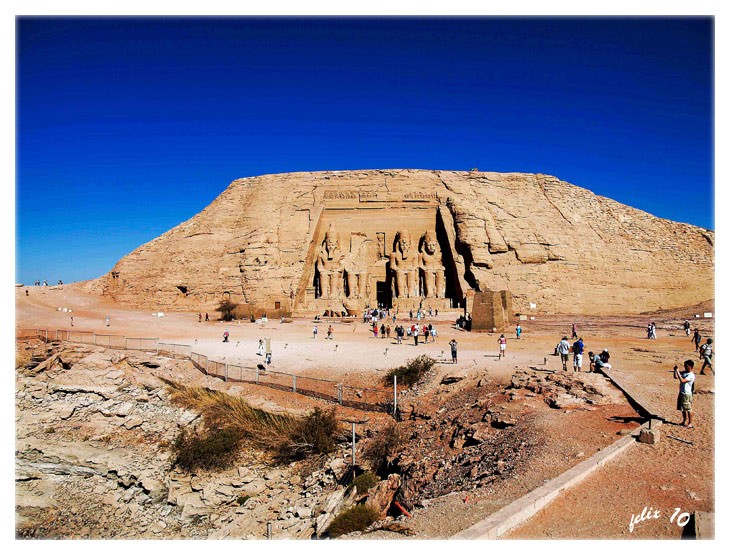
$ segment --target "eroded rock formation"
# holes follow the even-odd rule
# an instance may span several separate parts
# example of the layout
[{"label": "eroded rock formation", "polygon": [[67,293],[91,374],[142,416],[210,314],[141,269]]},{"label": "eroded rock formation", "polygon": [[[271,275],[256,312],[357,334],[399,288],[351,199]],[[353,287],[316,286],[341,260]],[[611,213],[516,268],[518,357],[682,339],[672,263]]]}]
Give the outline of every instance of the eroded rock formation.
[{"label": "eroded rock formation", "polygon": [[[658,218],[547,175],[407,170],[366,170],[268,175],[236,180],[202,212],[126,256],[96,282],[105,294],[126,305],[167,309],[212,310],[225,298],[255,311],[276,314],[357,311],[380,304],[407,310],[420,306],[438,308],[463,307],[469,291],[511,291],[516,312],[607,314],[630,313],[695,304],[713,297],[714,232]],[[403,256],[404,237],[410,242],[408,258]]]}]

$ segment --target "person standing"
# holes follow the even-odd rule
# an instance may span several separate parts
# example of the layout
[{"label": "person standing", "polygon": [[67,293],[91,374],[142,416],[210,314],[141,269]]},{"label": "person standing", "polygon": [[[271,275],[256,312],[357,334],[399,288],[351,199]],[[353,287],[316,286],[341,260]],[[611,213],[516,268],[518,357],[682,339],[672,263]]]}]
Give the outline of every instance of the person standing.
[{"label": "person standing", "polygon": [[695,346],[695,352],[698,352],[699,350],[702,337],[700,333],[699,332],[698,328],[695,328],[692,340]]},{"label": "person standing", "polygon": [[392,329],[391,328],[390,324],[389,323],[386,327],[386,335],[389,340],[390,338]]},{"label": "person standing", "polygon": [[330,324],[327,331],[327,335],[326,339],[333,340],[333,326]]},{"label": "person standing", "polygon": [[567,365],[569,356],[570,348],[570,344],[569,344],[566,336],[563,336],[560,342],[557,347],[558,355],[559,353],[562,363],[563,371],[567,371]]},{"label": "person standing", "polygon": [[70,318],[70,324],[72,328],[74,325],[74,318],[72,315]]},{"label": "person standing", "polygon": [[655,340],[657,339],[656,330],[656,325],[653,321],[650,325],[650,339],[654,339]]},{"label": "person standing", "polygon": [[584,344],[582,338],[579,338],[573,345],[573,369],[577,372],[581,371],[582,367],[582,358],[584,350]]},{"label": "person standing", "polygon": [[198,320],[200,324],[202,321],[202,314],[200,313],[198,313]]},{"label": "person standing", "polygon": [[402,340],[404,335],[404,329],[402,325],[400,325],[396,327],[396,332],[397,344],[402,344]]},{"label": "person standing", "polygon": [[432,340],[432,342],[435,342],[437,334],[436,327],[431,324],[429,324],[429,329]]},{"label": "person standing", "polygon": [[414,345],[418,347],[419,327],[415,324],[412,329],[412,334],[414,338]]},{"label": "person standing", "polygon": [[688,320],[685,320],[684,324],[684,328],[686,336],[690,337],[690,328],[691,328],[690,324]]},{"label": "person standing", "polygon": [[498,360],[502,359],[506,354],[506,347],[507,341],[504,335],[502,333],[498,339],[499,349]]},{"label": "person standing", "polygon": [[372,326],[373,326],[372,329],[374,338],[377,338],[378,336],[378,328],[377,323],[373,323]]},{"label": "person standing", "polygon": [[689,428],[693,428],[692,419],[692,409],[693,388],[695,380],[695,376],[693,372],[694,363],[691,359],[684,362],[684,369],[680,372],[677,365],[674,366],[674,378],[679,380],[680,384],[677,402],[677,410],[681,411],[683,419],[680,425]]},{"label": "person standing", "polygon": [[224,330],[223,337],[223,342],[228,342],[229,340],[229,332],[227,328]]},{"label": "person standing", "polygon": [[313,328],[312,332],[313,334],[313,339],[316,339],[318,332],[318,328],[316,324]]},{"label": "person standing", "polygon": [[519,323],[518,323],[516,327],[516,339],[520,339],[522,331],[522,329]]},{"label": "person standing", "polygon": [[451,350],[452,361],[453,365],[458,363],[457,356],[457,348],[458,344],[456,340],[452,339],[449,343]]},{"label": "person standing", "polygon": [[109,327],[110,325],[110,318],[108,314],[105,319],[106,327]]},{"label": "person standing", "polygon": [[572,334],[571,339],[577,339],[578,337],[577,332],[577,328],[575,323],[572,323]]},{"label": "person standing", "polygon": [[380,330],[380,336],[381,338],[385,338],[386,332],[385,324],[381,323]]},{"label": "person standing", "polygon": [[257,355],[259,356],[263,356],[264,354],[264,343],[263,339],[259,339],[258,344]]},{"label": "person standing", "polygon": [[205,316],[205,321],[208,322],[209,320],[209,315],[206,311]]},{"label": "person standing", "polygon": [[713,342],[712,338],[708,338],[706,342],[700,349],[700,356],[703,361],[703,364],[701,369],[700,374],[705,375],[705,368],[708,367],[715,375],[711,360],[713,353]]}]

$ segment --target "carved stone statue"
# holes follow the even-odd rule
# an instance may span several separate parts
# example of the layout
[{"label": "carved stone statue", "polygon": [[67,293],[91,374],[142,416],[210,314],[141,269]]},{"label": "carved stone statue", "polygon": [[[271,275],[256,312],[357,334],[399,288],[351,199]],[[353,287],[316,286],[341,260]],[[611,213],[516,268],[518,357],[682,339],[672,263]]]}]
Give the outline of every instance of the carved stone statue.
[{"label": "carved stone statue", "polygon": [[423,278],[424,296],[427,298],[445,298],[445,290],[444,267],[442,261],[442,255],[438,241],[435,235],[432,231],[428,231],[422,236],[419,257],[419,267]]},{"label": "carved stone statue", "polygon": [[368,239],[366,235],[362,233],[353,233],[351,236],[351,251],[346,258],[344,266],[345,270],[345,277],[347,288],[347,298],[354,299],[362,299],[367,298],[367,285],[369,277],[369,268],[377,259],[377,253],[372,241]]},{"label": "carved stone statue", "polygon": [[397,233],[394,248],[390,255],[390,270],[394,278],[396,298],[419,297],[418,255],[412,250],[411,237],[408,231],[404,230]]},{"label": "carved stone statue", "polygon": [[319,286],[320,288],[319,297],[326,299],[336,299],[340,298],[340,288],[344,267],[344,261],[345,255],[340,246],[338,235],[333,226],[331,224],[326,234],[318,255],[316,264],[316,268],[319,278]]}]

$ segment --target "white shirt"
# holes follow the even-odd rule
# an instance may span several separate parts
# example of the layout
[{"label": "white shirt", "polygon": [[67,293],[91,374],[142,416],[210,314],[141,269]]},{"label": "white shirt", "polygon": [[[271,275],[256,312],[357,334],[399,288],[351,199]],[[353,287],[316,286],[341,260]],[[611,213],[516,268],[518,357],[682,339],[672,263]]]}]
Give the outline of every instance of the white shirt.
[{"label": "white shirt", "polygon": [[692,386],[695,380],[695,376],[693,372],[681,372],[680,375],[683,379],[687,379],[688,381],[680,384],[680,393],[685,394],[692,394]]},{"label": "white shirt", "polygon": [[570,350],[570,346],[568,342],[565,340],[561,340],[561,341],[558,346],[558,352],[561,354],[568,354]]}]

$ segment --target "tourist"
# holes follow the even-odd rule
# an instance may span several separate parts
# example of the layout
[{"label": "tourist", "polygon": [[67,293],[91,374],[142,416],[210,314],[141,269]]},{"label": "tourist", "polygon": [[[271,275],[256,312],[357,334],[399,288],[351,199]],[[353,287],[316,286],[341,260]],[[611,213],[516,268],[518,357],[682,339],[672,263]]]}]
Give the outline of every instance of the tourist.
[{"label": "tourist", "polygon": [[690,337],[690,330],[691,326],[688,320],[685,320],[684,324],[684,328],[686,336]]},{"label": "tourist", "polygon": [[713,353],[712,351],[713,347],[712,348],[713,340],[709,337],[706,342],[700,349],[700,358],[704,361],[701,369],[700,374],[705,375],[705,368],[709,367],[710,370],[715,374],[712,365],[711,361]]},{"label": "tourist", "polygon": [[516,339],[520,339],[522,331],[520,324],[518,323],[516,327]]},{"label": "tourist", "polygon": [[657,339],[656,330],[656,325],[653,321],[650,325],[650,339],[654,339],[655,340]]},{"label": "tourist", "polygon": [[437,335],[437,331],[435,327],[430,324],[429,323],[430,332],[432,339],[433,342],[435,342]]},{"label": "tourist", "polygon": [[205,316],[205,321],[208,322],[209,320],[209,315],[206,311]]},{"label": "tourist", "polygon": [[560,356],[563,369],[563,371],[567,371],[567,365],[569,357],[570,349],[570,344],[569,344],[566,336],[563,336],[561,340],[557,346],[557,351]]},{"label": "tourist", "polygon": [[198,313],[198,320],[200,324],[202,321],[202,314],[200,313]]},{"label": "tourist", "polygon": [[438,309],[436,309],[435,312],[435,316],[438,317]]},{"label": "tourist", "polygon": [[397,344],[402,344],[402,340],[405,334],[405,331],[402,325],[400,325],[396,327],[396,332]]},{"label": "tourist", "polygon": [[577,339],[578,337],[577,332],[577,328],[575,323],[572,323],[572,334],[571,339]]},{"label": "tourist", "polygon": [[380,330],[380,336],[381,338],[385,338],[386,333],[386,329],[384,324],[381,323]]},{"label": "tourist", "polygon": [[396,314],[394,313],[392,316],[392,321],[394,326],[395,326],[397,318]]},{"label": "tourist", "polygon": [[313,335],[313,339],[316,339],[318,333],[318,329],[317,325],[315,325],[312,330]]},{"label": "tourist", "polygon": [[680,384],[677,402],[677,410],[681,411],[683,419],[680,425],[689,428],[693,428],[692,419],[692,400],[695,378],[693,371],[694,363],[691,359],[684,362],[684,368],[682,372],[678,372],[678,367],[674,365],[674,378],[679,380]]},{"label": "tourist", "polygon": [[227,328],[224,330],[223,337],[223,342],[229,342],[229,332]]},{"label": "tourist", "polygon": [[25,295],[28,296],[29,296],[29,293],[28,289],[25,289]]},{"label": "tourist", "polygon": [[386,327],[386,335],[388,339],[390,338],[391,334],[391,327],[389,323]]},{"label": "tourist", "polygon": [[449,343],[451,350],[452,363],[457,365],[457,341],[453,338]]},{"label": "tourist", "polygon": [[410,320],[413,320],[413,311],[411,310],[410,309],[409,314]]},{"label": "tourist", "polygon": [[611,366],[609,363],[610,357],[610,355],[608,349],[604,349],[599,356],[601,360],[604,364],[604,366],[607,366],[610,370]]},{"label": "tourist", "polygon": [[70,324],[72,328],[74,325],[74,318],[72,315],[70,318]]},{"label": "tourist", "polygon": [[374,338],[377,338],[378,336],[378,328],[377,323],[373,323],[373,325],[372,329]]},{"label": "tourist", "polygon": [[504,335],[502,333],[498,339],[499,349],[498,360],[502,359],[506,354],[506,345],[507,341]]},{"label": "tourist", "polygon": [[109,327],[110,325],[110,317],[107,315],[105,319],[106,325],[106,327]]},{"label": "tourist", "polygon": [[647,339],[651,339],[652,337],[652,325],[650,322],[647,326]]},{"label": "tourist", "polygon": [[584,350],[584,344],[582,338],[580,338],[572,345],[573,351],[573,365],[574,371],[578,372],[581,371],[582,365],[582,358]]},{"label": "tourist", "polygon": [[430,332],[427,325],[425,324],[424,323],[422,330],[422,331],[424,338],[424,342],[427,343],[430,336]]},{"label": "tourist", "polygon": [[414,345],[418,347],[419,327],[415,324],[412,329],[412,335],[414,339]]},{"label": "tourist", "polygon": [[333,340],[333,326],[330,324],[327,331],[327,335],[326,339]]},{"label": "tourist", "polygon": [[258,344],[257,355],[259,356],[263,356],[264,354],[264,343],[263,339],[259,339]]},{"label": "tourist", "polygon": [[48,283],[46,279],[43,280],[43,285],[46,286],[48,286]]},{"label": "tourist", "polygon": [[700,333],[699,332],[698,328],[695,328],[694,333],[692,339],[692,341],[695,345],[695,352],[698,352],[699,350],[702,337]]}]

